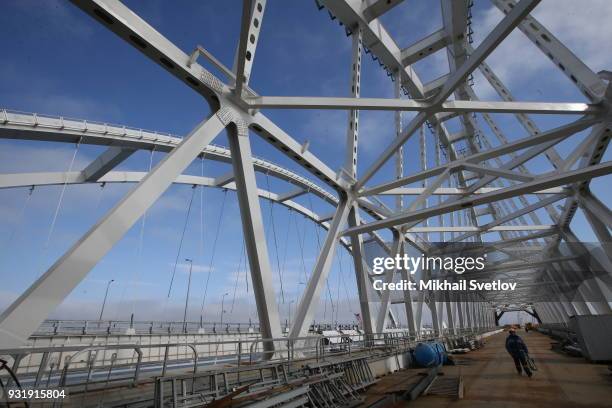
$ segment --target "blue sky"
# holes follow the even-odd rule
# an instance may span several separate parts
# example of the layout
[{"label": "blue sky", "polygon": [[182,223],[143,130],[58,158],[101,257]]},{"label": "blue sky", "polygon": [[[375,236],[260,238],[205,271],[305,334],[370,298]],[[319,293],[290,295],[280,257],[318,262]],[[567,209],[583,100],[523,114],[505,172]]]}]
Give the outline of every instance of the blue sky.
[{"label": "blue sky", "polygon": [[[0,16],[0,36],[3,40],[3,57],[0,63],[0,108],[106,122],[185,135],[210,112],[202,98],[74,6],[62,1],[10,1],[5,1]],[[205,283],[210,274],[204,310],[206,320],[218,319],[222,294],[235,305],[224,321],[256,319],[252,293],[244,265],[239,214],[234,192],[209,189],[195,191],[171,298],[166,297],[192,193],[191,186],[173,186],[148,212],[145,223],[137,223],[52,315],[56,317],[96,318],[107,281],[113,278],[106,318],[126,318],[133,311],[138,319],[180,319],[188,280],[185,258],[193,258],[195,263],[189,318],[199,319]],[[2,279],[0,309],[21,292],[128,191],[131,185],[38,187],[28,199],[28,189],[0,190],[0,275]],[[311,1],[268,2],[250,84],[261,95],[347,96],[349,89],[350,40],[341,27]],[[210,1],[202,2],[128,1],[124,2],[187,53],[200,43],[231,68],[239,31],[241,1]],[[288,317],[290,305],[295,306],[316,258],[318,243],[326,234],[299,215],[262,201],[262,211],[268,227],[268,244],[275,277],[282,273],[285,303],[279,306],[283,320]],[[580,2],[544,0],[534,14],[596,72],[612,67],[610,49],[612,6],[607,0]],[[519,100],[584,101],[576,88],[517,30],[487,60]],[[298,141],[310,141],[310,150],[336,171],[343,165],[347,113],[342,111],[271,111],[265,113]],[[5,172],[67,171],[76,147],[72,145],[0,140],[0,171]],[[440,9],[437,1],[407,0],[381,19],[402,48],[441,27]],[[316,319],[331,318],[331,297],[341,319],[349,319],[357,310],[353,270],[349,255],[343,248],[336,260]],[[392,112],[361,112],[360,171],[364,170],[394,137]],[[391,97],[393,84],[377,63],[366,57],[363,64],[362,97]],[[478,0],[474,6],[474,26],[476,46],[503,16],[488,1]],[[424,83],[448,71],[444,52],[439,52],[414,66]],[[161,153],[137,152],[119,168],[144,172],[162,158]],[[308,175],[256,137],[252,138],[254,154]],[[511,141],[525,136],[525,131],[509,115],[494,115]],[[75,155],[73,170],[84,168],[103,149],[81,145]],[[405,147],[406,172],[419,170],[415,137]],[[474,87],[482,100],[498,100],[494,93],[477,73]],[[316,198],[300,197],[296,201],[322,214],[333,209]],[[534,120],[543,130],[567,122],[572,118],[535,116]],[[580,212],[572,226],[584,241],[594,239]],[[259,186],[277,191],[290,190],[287,184],[258,175]],[[205,175],[223,175],[230,166],[207,161],[204,166]],[[610,197],[603,178],[592,182],[592,188],[608,204]],[[558,147],[562,157],[584,137],[577,134]],[[539,159],[527,164],[534,173],[550,171],[550,165]],[[372,182],[389,180],[393,167],[387,164]],[[218,219],[222,219],[216,250],[212,251]],[[200,174],[200,162],[189,167],[188,173]],[[427,133],[429,153],[434,146],[431,134]],[[491,135],[483,120],[478,118],[483,130]],[[449,129],[458,131],[458,123],[450,122]],[[226,145],[224,134],[214,142]],[[541,210],[540,217],[548,224],[548,216]],[[281,279],[274,279],[280,296]],[[406,113],[404,123],[413,115]]]}]

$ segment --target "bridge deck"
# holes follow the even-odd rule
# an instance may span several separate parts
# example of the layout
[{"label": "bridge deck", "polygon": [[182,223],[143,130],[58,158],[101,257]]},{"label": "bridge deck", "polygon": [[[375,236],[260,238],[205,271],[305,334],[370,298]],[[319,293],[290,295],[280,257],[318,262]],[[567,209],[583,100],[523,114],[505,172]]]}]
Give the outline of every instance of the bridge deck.
[{"label": "bridge deck", "polygon": [[[538,370],[532,378],[517,375],[513,362],[504,349],[505,333],[501,333],[488,338],[485,348],[464,355],[454,356],[459,365],[444,367],[442,371],[448,376],[462,374],[464,382],[464,398],[459,400],[433,395],[421,396],[415,401],[410,402],[409,407],[454,407],[502,407],[506,408],[543,407],[612,407],[612,376],[605,365],[588,363],[584,358],[570,357],[551,350],[549,337],[536,332],[520,334],[529,347],[531,355],[536,361]],[[384,378],[383,381],[392,381],[395,374]],[[394,406],[400,407],[409,405],[401,401]]]}]

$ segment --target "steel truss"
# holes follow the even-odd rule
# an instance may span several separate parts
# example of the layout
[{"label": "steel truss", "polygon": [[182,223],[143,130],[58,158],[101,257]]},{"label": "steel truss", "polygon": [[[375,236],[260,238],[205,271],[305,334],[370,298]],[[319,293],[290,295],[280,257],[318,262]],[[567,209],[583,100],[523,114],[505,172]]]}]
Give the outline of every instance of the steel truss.
[{"label": "steel truss", "polygon": [[[423,304],[429,306],[435,331],[490,327],[497,323],[498,311],[525,310],[549,322],[564,322],[572,314],[611,312],[610,303],[590,301],[592,295],[610,293],[612,270],[609,258],[600,262],[608,275],[585,283],[574,298],[552,303],[538,296],[539,287],[547,286],[561,294],[564,284],[553,279],[559,263],[575,264],[575,257],[559,253],[559,242],[579,243],[568,225],[580,206],[599,241],[610,242],[611,210],[589,190],[590,179],[612,173],[612,163],[600,163],[610,139],[611,91],[608,74],[596,75],[530,14],[540,0],[491,0],[506,16],[474,50],[468,42],[468,1],[441,0],[444,27],[401,50],[379,20],[401,1],[318,0],[345,28],[352,41],[350,97],[294,97],[260,96],[248,85],[266,8],[266,0],[244,0],[235,67],[230,70],[199,44],[190,54],[184,52],[117,0],[73,0],[74,4],[202,96],[214,112],[183,139],[113,126],[0,111],[0,137],[97,144],[111,146],[82,172],[0,175],[0,188],[56,184],[130,182],[138,184],[0,316],[0,348],[19,347],[53,310],[173,182],[236,189],[263,339],[279,338],[281,331],[259,199],[274,200],[322,225],[328,232],[299,305],[288,337],[298,338],[306,334],[339,243],[352,251],[365,332],[373,334],[399,322],[389,305],[403,303],[409,330],[416,334],[422,326]],[[491,278],[510,273],[524,286],[512,296],[484,295],[444,296],[420,292],[415,300],[409,290],[396,298],[387,291],[375,294],[381,299],[378,311],[373,308],[372,274],[363,254],[365,242],[375,240],[389,255],[402,254],[411,246],[425,252],[438,233],[442,241],[482,241],[485,234],[498,233],[502,239],[491,244],[509,255],[506,263],[493,266],[483,274]],[[588,103],[517,102],[485,60],[516,27],[541,49],[586,97]],[[341,109],[349,111],[344,169],[335,171],[259,111],[263,109]],[[394,110],[396,138],[362,174],[358,174],[359,114],[361,110]],[[366,52],[375,57],[395,82],[395,99],[360,98],[361,60]],[[317,179],[318,184],[250,154],[251,134],[258,135]],[[147,174],[117,172],[112,170],[139,148],[168,152],[165,158]],[[411,65],[441,49],[446,49],[450,73],[424,85]],[[215,179],[181,174],[196,157],[232,162],[233,172]],[[404,144],[419,131],[421,172],[404,175]],[[513,114],[528,133],[528,137],[507,139],[490,113]],[[479,100],[468,79],[478,69],[503,100],[496,102]],[[257,188],[254,172],[264,172],[294,184],[296,189],[278,193]],[[314,194],[336,208],[332,215],[316,214],[291,200],[303,194]],[[580,117],[557,128],[541,131],[529,114],[575,115]],[[565,159],[554,149],[557,144],[588,128],[590,133]],[[524,163],[543,154],[555,170],[542,174],[529,173]],[[393,157],[396,171],[385,182],[372,186],[371,178]],[[435,147],[436,166],[427,168],[425,126],[430,129]],[[210,144],[223,128],[228,130],[230,150]],[[458,117],[463,130],[451,135],[444,122]],[[493,144],[474,118],[482,116],[498,143]],[[218,78],[197,62],[203,57],[226,77]],[[377,196],[396,195],[395,208],[389,208]],[[401,122],[404,110],[418,113],[405,127]],[[527,260],[513,255],[513,249],[536,253]],[[543,223],[535,211],[544,207],[551,220]],[[378,230],[389,230],[394,240],[387,245]],[[399,271],[390,271],[383,279],[392,283]],[[264,342],[269,355],[275,350],[273,342]],[[468,153],[460,152],[459,141],[468,145]],[[485,214],[493,219],[487,223],[479,221]],[[563,201],[561,213],[552,205]],[[438,227],[427,224],[438,216]]]}]

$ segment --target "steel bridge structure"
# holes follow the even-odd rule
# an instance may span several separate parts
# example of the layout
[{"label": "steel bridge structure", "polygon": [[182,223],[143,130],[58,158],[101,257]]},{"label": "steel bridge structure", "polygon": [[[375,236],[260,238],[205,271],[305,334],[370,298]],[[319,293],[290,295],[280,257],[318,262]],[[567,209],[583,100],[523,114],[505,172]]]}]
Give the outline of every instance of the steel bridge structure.
[{"label": "steel bridge structure", "polygon": [[[341,24],[352,41],[352,62],[346,67],[350,80],[350,97],[300,97],[259,95],[249,82],[267,6],[266,0],[244,0],[239,39],[234,67],[226,67],[200,44],[185,52],[118,0],[71,0],[74,5],[92,17],[92,24],[101,24],[203,97],[213,113],[183,137],[110,124],[1,109],[0,114],[0,138],[108,146],[104,152],[81,171],[8,174],[0,174],[0,188],[91,183],[134,183],[133,188],[0,315],[0,351],[21,348],[54,310],[173,183],[230,189],[237,194],[262,339],[303,340],[307,335],[339,245],[352,252],[364,335],[383,333],[398,323],[389,305],[402,304],[406,315],[406,332],[417,338],[421,332],[423,307],[430,309],[434,334],[461,333],[474,328],[494,328],[501,314],[511,310],[526,311],[544,323],[566,324],[570,316],[611,314],[612,266],[610,255],[596,260],[600,275],[593,277],[575,257],[558,249],[563,242],[583,247],[569,225],[579,207],[602,246],[611,242],[612,212],[589,188],[591,179],[612,174],[612,163],[602,161],[612,135],[612,73],[605,71],[595,73],[531,15],[540,0],[490,0],[505,16],[480,44],[472,48],[469,31],[470,1],[441,0],[443,28],[403,49],[398,46],[379,18],[402,0],[317,0],[316,4]],[[414,249],[427,254],[438,235],[446,242],[483,242],[507,253],[507,258],[472,277],[495,279],[501,276],[521,282],[514,292],[438,296],[433,292],[404,292],[399,296],[387,291],[372,291],[371,282],[375,277],[366,258],[366,246],[373,242],[393,257]],[[271,200],[307,217],[328,231],[296,311],[294,321],[286,333],[281,327],[259,199]],[[520,30],[567,78],[567,85],[577,87],[588,102],[518,102],[485,60],[513,30]],[[344,168],[337,172],[261,112],[280,109],[342,110],[348,112]],[[358,172],[359,112],[367,110],[394,111],[395,138],[363,172]],[[395,98],[360,98],[362,60],[368,53],[378,61],[395,85]],[[261,138],[310,174],[308,178],[251,154],[251,138]],[[448,74],[424,84],[412,65],[443,49],[448,57]],[[164,159],[148,172],[129,172],[113,170],[138,149],[165,153]],[[182,174],[196,158],[232,163],[232,173],[216,178]],[[469,79],[478,70],[498,94],[500,101],[481,101]],[[508,138],[497,124],[494,113],[515,117],[527,134]],[[405,143],[418,136],[420,149],[410,155],[421,163],[421,171],[409,175],[404,171]],[[293,199],[310,193],[335,208],[331,214],[315,213]],[[256,186],[257,171],[294,185],[286,191],[269,191]],[[530,115],[566,115],[569,122],[551,129],[540,129]],[[557,151],[556,145],[583,131],[584,137],[565,158]],[[538,174],[531,173],[524,164],[542,156],[555,170]],[[561,269],[574,268],[581,285],[568,296],[571,283],[558,278]],[[265,357],[286,348],[284,341],[262,341]],[[436,166],[427,168],[427,131],[436,147]],[[411,278],[403,271],[389,270],[382,277],[387,283]],[[390,161],[396,165],[384,182],[371,182]],[[229,149],[212,143],[225,128],[228,135]],[[460,121],[462,130],[452,134],[445,123],[453,118]],[[395,196],[395,206],[386,205],[380,196]],[[407,124],[401,119],[404,112],[417,113]],[[543,208],[549,218],[543,221],[537,212]],[[511,251],[530,252],[528,256],[517,256]],[[218,77],[205,67],[212,67],[223,75]],[[491,128],[486,133],[477,118]],[[483,237],[496,233],[497,241]],[[380,302],[376,313],[372,303]]]}]

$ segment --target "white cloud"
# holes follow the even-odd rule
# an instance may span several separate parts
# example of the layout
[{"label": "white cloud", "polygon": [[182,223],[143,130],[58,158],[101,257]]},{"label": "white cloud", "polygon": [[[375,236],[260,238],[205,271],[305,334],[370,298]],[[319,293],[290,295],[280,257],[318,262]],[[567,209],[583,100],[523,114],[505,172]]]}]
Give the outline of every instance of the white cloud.
[{"label": "white cloud", "polygon": [[[30,145],[22,143],[8,142],[0,143],[0,171],[7,173],[57,171],[68,171],[69,164],[71,163],[75,148],[74,144],[35,145]],[[76,155],[72,170],[74,171],[82,169],[92,160],[81,151]]]},{"label": "white cloud", "polygon": [[[62,83],[55,78],[48,76],[42,76],[28,66],[22,66],[12,61],[3,62],[0,66],[0,76],[10,79],[10,83],[0,84],[5,101],[17,101],[20,106],[25,106],[28,111],[43,114],[61,116],[79,119],[95,120],[116,123],[121,122],[123,117],[119,108],[111,103],[101,102],[95,95],[89,96],[71,94]],[[4,106],[8,108],[16,108],[13,106]]]},{"label": "white cloud", "polygon": [[596,72],[602,69],[609,69],[612,64],[612,54],[608,52],[612,36],[612,3],[608,0],[591,0],[584,2],[569,0],[544,1],[534,12],[534,17],[575,53],[591,68]]},{"label": "white cloud", "polygon": [[[612,38],[612,25],[608,24],[612,17],[612,3],[608,0],[591,0],[587,3],[570,0],[543,1],[531,14],[594,71],[609,69],[612,64],[612,54],[603,50],[609,49],[609,43]],[[540,75],[548,75],[554,71],[558,71],[558,78],[563,81],[563,85],[569,85],[548,58],[519,30],[515,29],[500,45],[487,60],[497,74],[510,87],[524,84]],[[477,42],[486,36],[504,16],[496,7],[492,6],[486,10],[476,15],[474,25]]]},{"label": "white cloud", "polygon": [[[44,24],[46,31],[52,31],[60,35],[74,36],[84,38],[90,37],[94,31],[91,24],[85,19],[79,18],[75,18],[75,14],[82,13],[71,5],[61,0],[48,0],[35,5],[28,2],[15,2],[15,6],[23,12],[29,14],[34,24]],[[34,30],[30,30],[32,35],[40,35]]]},{"label": "white cloud", "polygon": [[[203,265],[194,263],[192,267],[192,273],[197,273],[214,272],[215,268],[208,265]],[[177,272],[189,274],[190,264],[186,262],[181,264],[180,262],[176,264],[176,268]],[[169,263],[170,267],[174,267],[174,263]]]}]

